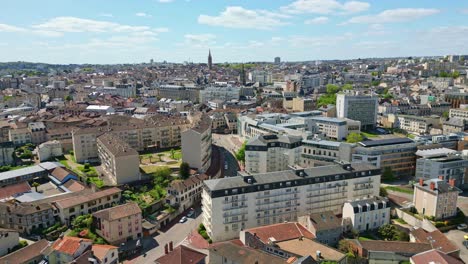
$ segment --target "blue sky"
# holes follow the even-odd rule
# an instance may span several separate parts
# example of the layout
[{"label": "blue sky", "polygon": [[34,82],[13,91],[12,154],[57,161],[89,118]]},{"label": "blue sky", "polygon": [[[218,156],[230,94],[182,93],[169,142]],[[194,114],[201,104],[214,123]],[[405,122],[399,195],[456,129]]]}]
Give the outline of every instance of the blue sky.
[{"label": "blue sky", "polygon": [[152,58],[156,61],[182,62],[186,61],[205,62],[210,48],[215,62],[270,61],[277,55],[285,61],[407,56],[459,54],[468,54],[468,1],[450,0],[439,1],[407,0],[238,0],[48,0],[16,0],[3,2],[0,20],[0,61],[26,61],[56,63],[123,63],[146,62]]}]

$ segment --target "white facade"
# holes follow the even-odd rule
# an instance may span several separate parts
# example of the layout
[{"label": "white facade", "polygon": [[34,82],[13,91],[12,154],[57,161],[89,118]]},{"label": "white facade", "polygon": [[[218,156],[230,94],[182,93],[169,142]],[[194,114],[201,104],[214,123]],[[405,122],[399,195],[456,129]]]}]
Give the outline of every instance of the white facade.
[{"label": "white facade", "polygon": [[383,198],[374,197],[374,198],[362,200],[358,200],[350,202],[346,202],[343,207],[343,211],[342,215],[344,222],[349,221],[351,226],[346,229],[353,229],[359,232],[363,232],[369,230],[376,229],[383,225],[390,223],[390,205],[387,199]]},{"label": "white facade", "polygon": [[58,157],[63,155],[62,145],[59,141],[55,140],[51,141],[40,144],[37,149],[38,151],[38,157],[40,162],[45,161],[50,159],[54,157]]},{"label": "white facade", "polygon": [[191,168],[197,168],[200,172],[204,172],[210,167],[211,161],[212,138],[211,136],[211,121],[209,117],[206,117],[195,127],[187,130],[181,133],[182,149],[182,158],[183,162],[187,162]]},{"label": "white facade", "polygon": [[202,195],[203,223],[209,235],[213,241],[222,241],[237,238],[239,230],[288,221],[295,221],[298,216],[319,212],[332,211],[336,214],[341,213],[342,206],[346,201],[377,196],[379,192],[380,180],[380,170],[368,164],[358,163],[357,164],[333,165],[314,168],[283,171],[279,172],[226,178],[205,181]]},{"label": "white facade", "polygon": [[337,94],[336,104],[337,110],[337,118],[348,118],[353,120],[357,120],[361,122],[361,129],[368,129],[376,127],[377,120],[378,98],[369,96],[354,96],[354,95],[339,93],[341,94]]},{"label": "white facade", "polygon": [[13,230],[5,229],[0,228],[0,257],[9,254],[13,248],[19,244],[19,234],[18,232]]}]

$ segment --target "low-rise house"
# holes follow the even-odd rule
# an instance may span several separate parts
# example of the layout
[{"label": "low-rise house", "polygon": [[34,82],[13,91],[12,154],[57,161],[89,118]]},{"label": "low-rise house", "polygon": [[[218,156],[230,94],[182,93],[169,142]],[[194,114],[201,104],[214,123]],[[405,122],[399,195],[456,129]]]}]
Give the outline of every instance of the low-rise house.
[{"label": "low-rise house", "polygon": [[209,259],[211,264],[233,264],[254,263],[283,264],[287,264],[286,260],[277,256],[258,250],[249,247],[245,247],[241,242],[237,240],[232,240],[234,241],[219,242],[212,245],[209,249]]},{"label": "low-rise house", "polygon": [[421,177],[419,183],[414,185],[413,203],[418,213],[434,218],[436,220],[449,218],[457,215],[457,204],[458,196],[461,190],[456,187],[454,179],[449,179],[449,183],[448,183],[441,179],[432,179],[424,181]]},{"label": "low-rise house", "polygon": [[345,224],[345,229],[349,230],[353,229],[360,232],[379,228],[381,226],[390,223],[390,205],[387,198],[379,197],[372,197],[374,198],[360,200],[350,201],[344,203],[342,217]]},{"label": "low-rise house", "polygon": [[206,254],[200,252],[186,246],[181,245],[173,249],[169,248],[169,252],[168,252],[163,256],[155,260],[155,264],[184,264],[188,263],[193,264],[203,264],[207,263],[206,260]]},{"label": "low-rise house", "polygon": [[65,236],[56,240],[51,246],[51,251],[48,257],[50,263],[70,263],[88,250],[90,250],[92,246],[92,240],[81,238]]},{"label": "low-rise house", "polygon": [[121,194],[122,190],[115,187],[89,194],[84,194],[63,199],[56,201],[53,203],[58,212],[61,222],[65,224],[70,225],[74,218],[78,216],[86,214],[90,214],[99,210],[110,207],[114,204],[118,204],[121,199]]},{"label": "low-rise house", "polygon": [[40,263],[44,258],[45,251],[49,248],[50,244],[47,240],[44,239],[37,242],[20,249],[12,253],[0,258],[0,264],[11,264],[15,263],[20,264],[33,264]]},{"label": "low-rise house", "polygon": [[400,263],[405,261],[409,261],[410,257],[419,253],[432,249],[431,245],[428,243],[419,243],[396,241],[384,241],[380,240],[364,241],[359,240],[355,239],[356,240],[348,240],[350,243],[356,255],[368,259],[369,263]]},{"label": "low-rise house", "polygon": [[432,249],[437,249],[446,254],[459,259],[460,250],[457,246],[450,241],[442,232],[437,229],[431,232],[428,232],[421,228],[417,228],[410,231],[410,241],[416,243],[425,243],[430,244]]},{"label": "low-rise house", "polygon": [[201,200],[201,196],[203,184],[204,179],[205,181],[209,177],[205,174],[198,175],[192,176],[185,180],[178,180],[172,181],[167,189],[167,193],[170,197],[168,200],[170,205],[179,208],[179,212],[182,212],[191,207],[196,203]]},{"label": "low-rise house", "polygon": [[50,171],[49,177],[55,184],[60,185],[64,184],[70,180],[78,180],[78,177],[72,172],[66,168],[58,167]]},{"label": "low-rise house", "polygon": [[10,253],[13,249],[13,248],[19,244],[19,235],[18,231],[9,229],[0,228],[0,256],[3,256]]},{"label": "low-rise house", "polygon": [[298,217],[298,222],[311,231],[319,242],[325,244],[334,246],[337,244],[342,233],[342,221],[331,211],[327,211],[320,213],[314,213],[309,215],[303,216]]},{"label": "low-rise house", "polygon": [[108,242],[113,245],[119,245],[123,242],[131,240],[136,240],[142,236],[142,211],[136,203],[127,203],[122,205],[121,205],[99,211],[93,214],[93,225],[95,226],[97,234],[104,238]]},{"label": "low-rise house", "polygon": [[104,245],[94,244],[91,249],[94,257],[98,260],[99,264],[115,264],[119,263],[118,248],[118,247],[110,245]]},{"label": "low-rise house", "polygon": [[413,264],[430,264],[434,263],[443,264],[463,264],[464,262],[456,258],[446,254],[437,249],[433,249],[428,251],[420,253],[415,255],[410,258],[410,263]]}]

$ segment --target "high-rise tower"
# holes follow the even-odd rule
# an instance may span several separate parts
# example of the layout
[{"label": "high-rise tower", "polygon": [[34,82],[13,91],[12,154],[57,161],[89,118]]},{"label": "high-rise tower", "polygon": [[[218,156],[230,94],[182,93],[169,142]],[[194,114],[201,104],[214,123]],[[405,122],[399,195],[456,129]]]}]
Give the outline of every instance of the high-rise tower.
[{"label": "high-rise tower", "polygon": [[212,67],[212,59],[211,52],[209,49],[208,60],[208,67],[211,71]]}]

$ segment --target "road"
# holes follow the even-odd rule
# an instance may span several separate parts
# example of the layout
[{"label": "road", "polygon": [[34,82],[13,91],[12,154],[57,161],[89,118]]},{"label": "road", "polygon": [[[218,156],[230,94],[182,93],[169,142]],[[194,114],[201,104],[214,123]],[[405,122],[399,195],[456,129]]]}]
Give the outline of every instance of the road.
[{"label": "road", "polygon": [[178,221],[182,216],[182,215],[175,219],[175,224],[165,232],[161,232],[157,235],[151,238],[147,238],[143,239],[144,253],[138,257],[124,263],[152,264],[153,264],[156,259],[164,255],[164,245],[172,240],[174,248],[182,243],[192,230],[197,229],[199,225],[202,221],[201,213],[201,209],[198,207],[195,218],[190,218],[184,223],[178,223]]},{"label": "road", "polygon": [[228,177],[237,176],[237,172],[240,168],[238,163],[235,157],[235,153],[240,147],[239,141],[238,137],[233,135],[213,134],[212,139],[213,137],[213,144],[219,147],[222,154],[224,158],[223,171],[224,169],[224,177]]},{"label": "road", "polygon": [[239,169],[239,165],[236,159],[232,153],[221,147],[220,149],[222,154],[224,157],[224,177],[228,177],[237,176],[237,172],[240,168]]},{"label": "road", "polygon": [[445,233],[445,234],[450,241],[458,247],[460,248],[460,258],[466,263],[468,263],[468,250],[462,243],[464,240],[464,236],[466,233],[466,231],[454,230],[450,230],[449,232]]}]

